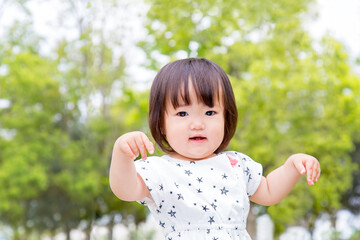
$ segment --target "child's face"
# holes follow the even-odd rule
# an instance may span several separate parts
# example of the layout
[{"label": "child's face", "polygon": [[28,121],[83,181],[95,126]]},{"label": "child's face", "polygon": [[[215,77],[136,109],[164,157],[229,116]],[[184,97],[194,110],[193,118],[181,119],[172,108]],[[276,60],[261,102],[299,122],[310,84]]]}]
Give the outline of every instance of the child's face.
[{"label": "child's face", "polygon": [[169,100],[166,107],[166,113],[164,117],[165,129],[165,133],[168,143],[175,152],[170,154],[172,157],[189,160],[199,160],[208,158],[214,156],[214,153],[222,143],[224,136],[224,109],[219,100],[214,101],[214,106],[210,107],[201,102],[198,101],[195,91],[191,83],[189,85],[190,105],[186,105],[183,100],[179,96],[179,107],[174,108]]}]

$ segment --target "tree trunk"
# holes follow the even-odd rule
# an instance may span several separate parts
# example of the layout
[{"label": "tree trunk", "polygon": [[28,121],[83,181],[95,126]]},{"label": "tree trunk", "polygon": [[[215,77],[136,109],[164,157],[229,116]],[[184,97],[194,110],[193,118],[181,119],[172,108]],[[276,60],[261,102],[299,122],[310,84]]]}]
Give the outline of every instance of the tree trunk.
[{"label": "tree trunk", "polygon": [[89,220],[88,223],[87,227],[85,229],[85,240],[90,240],[90,238],[92,227],[92,220]]},{"label": "tree trunk", "polygon": [[108,240],[113,240],[113,236],[114,222],[114,216],[115,215],[111,214],[111,219],[108,225]]},{"label": "tree trunk", "polygon": [[16,240],[20,240],[21,238],[20,239],[20,234],[17,227],[16,226],[12,228],[14,232],[13,239]]},{"label": "tree trunk", "polygon": [[65,228],[66,240],[70,240],[70,233],[71,229],[70,228],[66,223]]}]

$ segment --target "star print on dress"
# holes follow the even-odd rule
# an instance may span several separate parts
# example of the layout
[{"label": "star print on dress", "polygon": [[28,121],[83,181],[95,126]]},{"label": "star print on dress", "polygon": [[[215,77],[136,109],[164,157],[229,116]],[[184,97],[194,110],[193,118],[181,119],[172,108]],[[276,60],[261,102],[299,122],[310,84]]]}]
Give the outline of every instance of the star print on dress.
[{"label": "star print on dress", "polygon": [[151,156],[145,161],[140,159],[135,161],[135,166],[138,173],[144,180],[147,187],[152,190],[149,197],[137,201],[147,206],[164,233],[166,240],[240,240],[252,240],[246,231],[246,219],[249,209],[249,201],[248,196],[255,192],[261,179],[262,167],[244,154],[228,151],[211,158],[192,162],[173,158],[167,155],[161,157]]},{"label": "star print on dress", "polygon": [[248,177],[248,181],[249,183],[252,178],[250,173]]},{"label": "star print on dress", "polygon": [[189,170],[185,170],[185,174],[189,176],[193,173]]},{"label": "star print on dress", "polygon": [[216,203],[212,203],[211,205],[216,212],[217,205],[214,204]]},{"label": "star print on dress", "polygon": [[184,199],[181,193],[176,195],[178,195],[178,200],[182,200],[180,199],[184,200]]},{"label": "star print on dress", "polygon": [[207,212],[209,209],[209,207],[208,209],[206,205],[204,206],[202,206],[203,211]]},{"label": "star print on dress", "polygon": [[228,190],[224,187],[222,188],[224,189],[220,189],[221,191],[222,196],[223,195],[228,195],[226,194],[230,191]]},{"label": "star print on dress", "polygon": [[175,213],[176,215],[176,212],[171,210],[171,211],[167,213],[172,217],[176,218]]}]

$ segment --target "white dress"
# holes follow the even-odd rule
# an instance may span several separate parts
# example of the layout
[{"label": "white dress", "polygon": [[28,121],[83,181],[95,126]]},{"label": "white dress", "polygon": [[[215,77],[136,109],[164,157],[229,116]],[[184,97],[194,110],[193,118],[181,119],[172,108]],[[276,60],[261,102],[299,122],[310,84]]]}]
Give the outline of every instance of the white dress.
[{"label": "white dress", "polygon": [[249,210],[249,196],[255,193],[259,185],[262,174],[262,166],[247,156],[241,153],[228,151],[208,159],[196,161],[188,161],[173,158],[167,155],[160,157],[149,157],[145,160],[139,160],[135,162],[136,169],[142,177],[150,191],[151,195],[139,202],[148,207],[158,223],[164,231],[166,240],[251,240],[246,230],[246,223]]}]

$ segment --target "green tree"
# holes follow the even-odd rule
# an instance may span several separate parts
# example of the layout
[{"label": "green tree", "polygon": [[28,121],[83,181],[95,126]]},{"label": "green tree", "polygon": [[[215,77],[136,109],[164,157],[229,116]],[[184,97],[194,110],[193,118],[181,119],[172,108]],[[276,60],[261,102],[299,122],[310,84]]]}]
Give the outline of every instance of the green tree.
[{"label": "green tree", "polygon": [[[359,214],[360,210],[360,168],[357,169],[357,170],[353,172],[353,184],[351,189],[349,189],[343,197],[342,201],[344,206],[348,209],[355,214]],[[359,136],[355,136],[358,137],[354,139],[355,147],[354,151],[352,153],[352,158],[357,165],[360,166],[360,141]],[[358,57],[355,60],[355,64],[354,64],[357,69],[358,77],[360,74],[360,56],[356,56]],[[355,235],[359,235],[358,231]]]},{"label": "green tree", "polygon": [[[343,197],[342,200],[343,205],[353,213],[358,214],[360,210],[360,168],[358,167],[356,171],[353,172],[353,184],[351,189],[349,189]],[[355,149],[351,155],[353,160],[357,163],[358,166],[360,166],[360,144],[359,142],[355,142]]]},{"label": "green tree", "polygon": [[[332,213],[341,207],[341,196],[352,184],[351,174],[356,167],[351,158],[350,153],[354,147],[354,139],[359,132],[359,121],[356,117],[359,113],[359,79],[350,69],[347,56],[341,44],[330,37],[325,37],[318,47],[301,25],[301,18],[306,16],[307,7],[312,1],[294,2],[290,3],[282,0],[272,1],[179,1],[175,3],[162,0],[149,1],[151,7],[147,15],[146,27],[153,41],[144,41],[141,45],[152,60],[150,66],[158,70],[161,63],[156,60],[159,53],[175,60],[180,56],[197,56],[211,59],[220,65],[230,75],[237,98],[239,114],[239,123],[238,130],[231,144],[231,149],[242,151],[263,164],[265,175],[271,170],[283,163],[289,154],[302,151],[317,156],[322,166],[322,177],[314,187],[308,188],[304,182],[300,182],[290,196],[277,205],[267,209],[276,224],[277,232],[282,231],[287,224],[294,224],[297,220],[305,219],[306,225],[311,227],[316,216],[323,210]],[[255,225],[250,223],[249,228]]]},{"label": "green tree", "polygon": [[[121,97],[113,102],[110,107],[108,114],[95,116],[88,120],[89,130],[91,133],[90,138],[92,139],[94,148],[98,148],[104,143],[104,149],[98,150],[102,159],[110,160],[113,145],[115,141],[120,135],[132,130],[142,130],[148,133],[147,120],[147,107],[148,92],[143,92],[137,91],[124,87]],[[107,215],[111,218],[108,225],[109,229],[109,239],[112,239],[112,229],[115,223],[115,217],[119,214],[121,215],[122,223],[126,225],[131,224],[134,222],[137,224],[145,220],[147,213],[147,208],[137,203],[120,201],[111,191],[109,187],[108,174],[109,165],[110,161],[106,161],[101,169],[102,175],[102,189],[101,194],[97,198],[99,203],[100,213],[101,216]]]},{"label": "green tree", "polygon": [[[57,59],[59,66],[62,70],[62,83],[67,92],[67,102],[80,112],[83,123],[79,129],[78,137],[86,140],[88,149],[97,165],[96,169],[100,175],[100,192],[95,195],[84,194],[89,203],[83,212],[92,214],[83,216],[83,222],[87,222],[85,231],[89,234],[94,221],[106,215],[110,218],[109,223],[109,239],[112,239],[112,228],[117,214],[121,215],[125,225],[129,215],[134,216],[134,221],[138,223],[144,220],[146,216],[145,208],[136,204],[125,203],[116,198],[110,190],[108,180],[108,172],[112,148],[113,144],[118,136],[130,129],[143,129],[146,125],[146,111],[142,111],[147,105],[147,92],[137,94],[129,87],[133,84],[125,79],[125,71],[126,61],[124,57],[116,52],[122,47],[122,37],[116,38],[117,32],[121,33],[123,29],[121,25],[111,29],[106,29],[112,17],[117,15],[119,11],[124,11],[123,4],[110,1],[87,1],[80,3],[73,1],[67,1],[68,11],[64,13],[69,17],[75,18],[80,38],[70,42],[62,40],[57,49]],[[103,9],[99,13],[98,9]]]},{"label": "green tree", "polygon": [[11,226],[17,235],[18,227],[30,228],[32,224],[31,220],[27,216],[28,211],[31,207],[32,201],[38,194],[46,190],[49,186],[47,161],[51,160],[53,147],[47,140],[52,137],[52,133],[56,127],[56,117],[62,109],[62,104],[58,83],[54,77],[57,68],[54,63],[31,52],[27,51],[16,53],[7,48],[1,48],[6,55],[1,58],[1,66],[7,69],[6,73],[0,77],[0,97],[9,100],[10,106],[1,110],[0,119],[0,127],[3,133],[0,139],[2,150],[0,154],[1,171],[0,175],[1,195],[0,213],[2,222]]},{"label": "green tree", "polygon": [[[26,229],[22,236],[29,236],[31,232],[43,233],[45,231],[53,235],[60,230],[66,233],[69,240],[70,229],[77,227],[82,219],[95,219],[96,202],[92,196],[96,196],[100,193],[101,174],[98,170],[100,164],[94,148],[89,144],[90,140],[83,136],[86,128],[81,122],[81,113],[74,98],[64,90],[65,86],[61,82],[61,74],[57,69],[59,63],[49,58],[39,56],[38,50],[40,45],[39,38],[31,30],[31,25],[23,25],[17,22],[7,36],[7,41],[3,43],[2,48],[4,55],[1,60],[1,67],[6,70],[1,79],[1,98],[9,100],[10,106],[2,110],[0,126],[3,132],[11,134],[3,135],[0,141],[3,148],[0,162],[3,166],[1,184],[4,184],[2,189],[10,189],[3,192],[4,208],[0,210],[1,218],[4,223],[12,227],[15,233],[14,239],[19,238],[21,234],[17,229]],[[17,202],[23,203],[20,207],[16,207]]]},{"label": "green tree", "polygon": [[14,239],[25,238],[33,234],[39,236],[44,233],[52,236],[60,231],[66,233],[68,240],[72,228],[82,227],[89,240],[93,223],[105,216],[111,216],[109,226],[111,235],[115,216],[120,213],[125,224],[131,220],[130,216],[134,216],[135,224],[145,220],[147,210],[138,204],[121,202],[110,191],[108,181],[108,170],[112,146],[117,137],[130,129],[146,129],[147,92],[138,93],[130,87],[131,83],[124,80],[126,61],[120,52],[122,37],[114,38],[121,27],[115,24],[113,29],[109,30],[108,25],[111,20],[110,16],[116,16],[123,6],[113,1],[68,1],[62,3],[67,9],[61,13],[63,17],[73,18],[80,37],[71,41],[61,40],[51,58],[39,54],[42,39],[33,32],[31,23],[17,22],[1,42],[0,66],[2,73],[0,77],[0,98],[9,101],[10,106],[0,110],[0,165],[3,169],[0,173],[0,186],[8,191],[1,192],[0,214],[2,223],[11,226],[15,232]]}]

